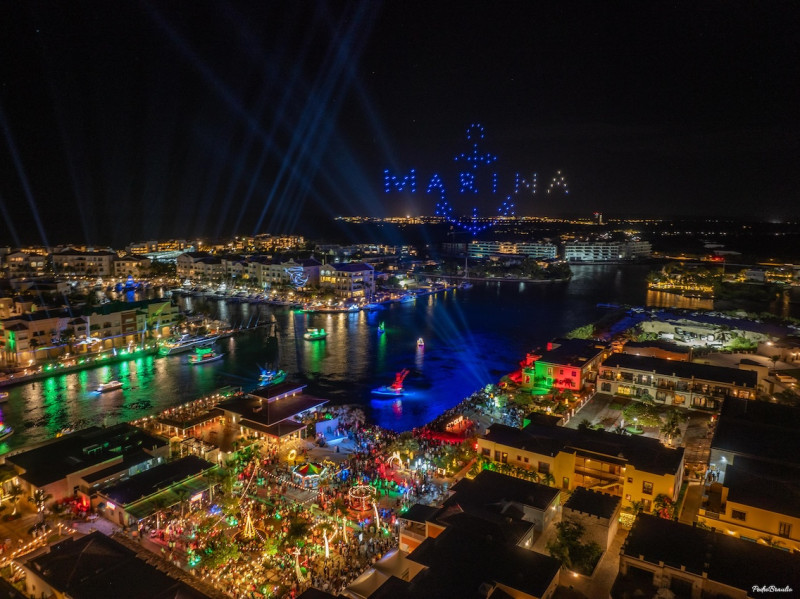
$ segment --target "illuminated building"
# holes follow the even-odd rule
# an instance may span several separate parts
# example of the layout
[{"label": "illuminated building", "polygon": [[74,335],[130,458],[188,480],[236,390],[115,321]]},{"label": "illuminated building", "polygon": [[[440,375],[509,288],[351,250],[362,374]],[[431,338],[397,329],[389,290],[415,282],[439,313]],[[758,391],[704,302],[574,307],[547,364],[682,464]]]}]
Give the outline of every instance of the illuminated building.
[{"label": "illuminated building", "polygon": [[548,392],[552,389],[566,389],[578,392],[589,384],[593,383],[597,375],[597,366],[607,351],[605,345],[592,340],[574,339],[557,339],[548,343],[544,351],[540,350],[528,354],[523,365],[521,384],[523,389],[544,392]]},{"label": "illuminated building", "polygon": [[148,275],[151,263],[151,260],[143,256],[129,255],[121,257],[117,257],[113,259],[113,274],[117,277],[125,277],[129,275],[136,277]]},{"label": "illuminated building", "polygon": [[537,242],[516,242],[482,241],[473,240],[465,246],[469,257],[480,258],[494,256],[521,256],[540,259],[555,259],[557,254],[557,249],[554,244]]},{"label": "illuminated building", "polygon": [[345,298],[370,298],[375,291],[374,267],[366,263],[354,263],[345,263],[325,264],[320,267],[320,288],[333,290],[338,297]]},{"label": "illuminated building", "polygon": [[67,249],[51,255],[54,269],[58,273],[65,273],[89,276],[111,276],[114,272],[113,262],[116,257],[115,252],[105,250],[95,251],[85,251],[74,249]]},{"label": "illuminated building", "polygon": [[729,396],[755,400],[759,375],[754,371],[621,353],[613,353],[599,366],[598,391],[640,399],[647,397],[668,405],[717,410],[723,399]]},{"label": "illuminated building", "polygon": [[45,272],[48,262],[47,257],[39,254],[19,251],[8,254],[5,259],[5,264],[8,270],[8,274],[11,278],[19,276],[30,275],[40,275]]},{"label": "illuminated building", "polygon": [[656,596],[658,589],[669,589],[674,597],[697,599],[712,597],[739,599],[775,594],[789,596],[794,593],[779,589],[800,589],[800,556],[685,524],[645,514],[639,514],[622,547],[619,565],[619,575],[611,592],[611,597],[616,599],[639,596]]},{"label": "illuminated building", "polygon": [[540,477],[551,475],[556,486],[564,490],[571,490],[577,487],[591,488],[622,497],[626,506],[635,501],[642,501],[645,511],[650,511],[655,497],[662,493],[675,501],[678,496],[683,475],[684,459],[684,448],[666,448],[657,439],[635,436],[626,436],[598,430],[578,430],[532,422],[522,429],[499,424],[491,425],[484,436],[478,438],[479,451],[484,458],[500,464],[507,464],[537,471]]},{"label": "illuminated building", "polygon": [[571,262],[605,262],[625,260],[633,260],[641,258],[649,258],[651,253],[651,246],[649,242],[643,241],[627,241],[623,242],[607,241],[587,241],[571,240],[564,243],[564,260]]}]

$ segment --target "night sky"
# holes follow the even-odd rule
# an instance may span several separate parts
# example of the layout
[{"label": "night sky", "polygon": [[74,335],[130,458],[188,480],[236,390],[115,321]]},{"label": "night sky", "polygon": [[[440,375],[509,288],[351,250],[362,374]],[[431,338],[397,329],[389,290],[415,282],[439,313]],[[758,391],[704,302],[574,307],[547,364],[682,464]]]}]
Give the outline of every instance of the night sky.
[{"label": "night sky", "polygon": [[[439,174],[455,211],[491,215],[513,189],[514,172],[529,181],[538,174],[537,195],[525,190],[514,197],[517,215],[587,215],[597,209],[609,215],[725,215],[770,220],[797,216],[800,194],[800,10],[795,2],[546,3],[542,2],[196,2],[18,2],[0,0],[0,245],[76,242],[122,246],[132,240],[294,231],[323,237],[330,216],[434,214],[437,195],[424,193],[431,176]],[[473,122],[485,127],[479,150],[498,156],[494,164],[474,169],[476,193],[459,194],[457,154],[470,150],[465,134]],[[384,192],[384,168],[400,176],[416,168],[417,192]],[[558,169],[564,174],[570,192],[543,193]],[[497,172],[497,193],[491,192],[492,173]]]}]

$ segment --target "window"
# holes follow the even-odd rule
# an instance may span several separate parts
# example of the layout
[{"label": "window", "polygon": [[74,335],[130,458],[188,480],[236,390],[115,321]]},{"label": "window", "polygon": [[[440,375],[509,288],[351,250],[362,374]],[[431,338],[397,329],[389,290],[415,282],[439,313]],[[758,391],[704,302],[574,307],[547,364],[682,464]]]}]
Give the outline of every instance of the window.
[{"label": "window", "polygon": [[651,482],[644,481],[642,487],[642,493],[648,495],[652,495],[653,493],[653,483]]},{"label": "window", "polygon": [[732,510],[731,516],[733,520],[734,519],[738,520],[745,521],[746,517],[746,513],[742,511],[738,510]]},{"label": "window", "polygon": [[525,464],[529,463],[529,459],[528,457],[524,457],[524,463],[527,463]]},{"label": "window", "polygon": [[630,494],[626,494],[625,497],[625,498],[627,501],[631,501],[632,500],[632,496]]},{"label": "window", "polygon": [[517,455],[516,459],[518,460],[516,461],[522,461],[522,457],[521,455]]},{"label": "window", "polygon": [[550,469],[550,467],[549,463],[539,461],[538,464],[538,471],[541,473],[545,474],[549,473]]},{"label": "window", "polygon": [[483,448],[482,451],[482,455],[488,457],[490,456],[491,452],[492,451],[488,448]]},{"label": "window", "polygon": [[508,454],[504,452],[503,451],[500,461],[505,464],[508,463]]},{"label": "window", "polygon": [[783,522],[779,522],[779,530],[778,535],[784,537],[790,537],[792,525],[789,523]]},{"label": "window", "polygon": [[628,483],[633,483],[633,477],[628,477],[627,480]]},{"label": "window", "polygon": [[577,373],[576,371],[572,371],[571,376],[574,377],[578,374]]}]

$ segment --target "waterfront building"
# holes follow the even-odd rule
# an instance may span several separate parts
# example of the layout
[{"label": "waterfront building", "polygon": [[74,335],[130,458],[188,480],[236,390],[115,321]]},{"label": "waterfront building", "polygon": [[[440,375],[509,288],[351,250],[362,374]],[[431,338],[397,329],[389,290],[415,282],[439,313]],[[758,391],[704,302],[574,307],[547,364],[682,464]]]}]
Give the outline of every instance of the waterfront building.
[{"label": "waterfront building", "polygon": [[520,383],[523,389],[546,394],[553,389],[563,389],[577,392],[593,384],[597,374],[597,366],[609,351],[604,344],[592,340],[574,339],[555,339],[547,344],[546,349],[528,353],[522,367]]},{"label": "waterfront building", "polygon": [[183,280],[187,279],[207,282],[216,281],[220,281],[224,276],[225,270],[221,258],[211,255],[206,252],[184,252],[176,258],[176,274],[179,279]]},{"label": "waterfront building", "polygon": [[156,599],[221,599],[227,596],[162,559],[155,558],[150,551],[121,535],[108,536],[96,531],[79,538],[71,537],[47,547],[44,553],[38,552],[16,560],[25,574],[26,591],[30,597],[51,597],[59,599],[98,599],[102,598],[127,599],[151,598]]},{"label": "waterfront building", "polygon": [[129,477],[98,489],[92,496],[92,506],[110,521],[121,526],[133,526],[162,510],[177,506],[189,505],[210,498],[207,494],[215,483],[211,474],[218,466],[197,456],[191,455],[158,465]]},{"label": "waterfront building", "polygon": [[49,263],[46,255],[22,251],[19,251],[10,253],[6,256],[5,263],[9,278],[24,276],[38,276],[44,274]]},{"label": "waterfront building", "polygon": [[148,257],[129,254],[124,256],[114,258],[113,263],[113,275],[119,278],[130,276],[137,278],[149,275],[151,261]]},{"label": "waterfront building", "polygon": [[539,259],[555,259],[557,255],[557,249],[555,245],[551,243],[541,242],[518,242],[484,241],[472,240],[466,247],[467,256],[475,258],[496,257],[525,257]]},{"label": "waterfront building", "polygon": [[571,240],[564,243],[564,259],[569,262],[613,262],[649,258],[651,254],[651,243],[644,241],[591,241]]},{"label": "waterfront building", "polygon": [[147,433],[127,423],[123,423],[108,428],[92,427],[55,439],[37,447],[14,454],[5,456],[5,463],[15,468],[23,494],[32,497],[35,491],[42,490],[57,500],[82,494],[88,506],[92,475],[100,472],[109,479],[115,476],[131,476],[163,462],[169,456],[169,443],[164,439]]},{"label": "waterfront building", "polygon": [[325,289],[330,289],[339,297],[344,299],[359,298],[370,298],[374,294],[375,284],[374,267],[369,264],[361,262],[354,262],[350,263],[343,263],[325,264],[320,267],[320,288]]},{"label": "waterfront building", "polygon": [[800,555],[791,553],[674,521],[639,513],[622,547],[619,566],[619,575],[610,594],[615,599],[637,596],[655,596],[660,588],[670,589],[675,596],[696,599],[707,597],[722,597],[737,599],[773,594],[790,596],[793,592],[780,589],[800,589]]},{"label": "waterfront building", "polygon": [[677,500],[683,475],[684,461],[684,448],[667,448],[656,439],[637,436],[629,436],[589,429],[582,430],[532,423],[521,429],[500,424],[492,424],[484,435],[478,438],[478,450],[483,458],[501,464],[507,464],[536,471],[540,478],[550,478],[555,486],[567,490],[584,487],[603,491],[623,498],[625,507],[634,502],[641,502],[648,513],[656,496],[664,494],[673,501]]},{"label": "waterfront building", "polygon": [[718,410],[724,398],[729,396],[755,400],[758,383],[758,374],[752,370],[724,367],[621,353],[613,353],[599,367],[599,391],[639,399],[651,399],[666,405],[714,410]]},{"label": "waterfront building", "polygon": [[237,395],[217,405],[213,413],[221,417],[223,421],[239,427],[239,434],[280,443],[293,439],[306,437],[306,426],[299,419],[302,415],[312,411],[329,401],[304,394],[305,385],[290,382],[286,382],[266,387],[260,387],[249,393]]},{"label": "waterfront building", "polygon": [[51,255],[54,270],[58,273],[71,274],[81,276],[111,276],[114,272],[113,261],[118,256],[115,252],[108,250],[86,251],[70,248]]}]

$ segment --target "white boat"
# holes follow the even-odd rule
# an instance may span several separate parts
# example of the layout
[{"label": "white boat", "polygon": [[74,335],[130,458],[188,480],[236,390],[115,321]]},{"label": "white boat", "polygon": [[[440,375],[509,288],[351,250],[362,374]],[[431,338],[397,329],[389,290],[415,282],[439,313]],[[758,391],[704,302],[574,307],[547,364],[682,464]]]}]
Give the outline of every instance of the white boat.
[{"label": "white boat", "polygon": [[461,283],[459,287],[462,289],[469,289],[473,287],[473,285],[467,281],[465,281]]},{"label": "white boat", "polygon": [[194,365],[199,365],[217,361],[223,358],[224,354],[215,352],[213,348],[209,347],[200,347],[195,350],[195,353],[189,358],[189,362]]},{"label": "white boat", "polygon": [[400,298],[400,303],[408,303],[415,302],[416,300],[416,296],[414,295],[405,295]]},{"label": "white boat", "polygon": [[8,400],[9,396],[10,395],[6,392],[0,392],[0,403],[6,402]]},{"label": "white boat", "polygon": [[216,341],[219,335],[212,335],[198,336],[185,334],[180,337],[164,341],[159,346],[159,354],[163,356],[173,355],[185,352],[195,348],[201,345],[207,345]]},{"label": "white boat", "polygon": [[417,341],[417,347],[420,348],[424,348],[425,345],[424,340],[424,339],[420,337]]},{"label": "white boat", "polygon": [[123,388],[123,384],[120,382],[115,380],[100,384],[95,391],[98,393],[103,393],[115,391]]},{"label": "white boat", "polygon": [[303,335],[304,339],[312,341],[325,339],[327,336],[325,329],[309,328]]}]

